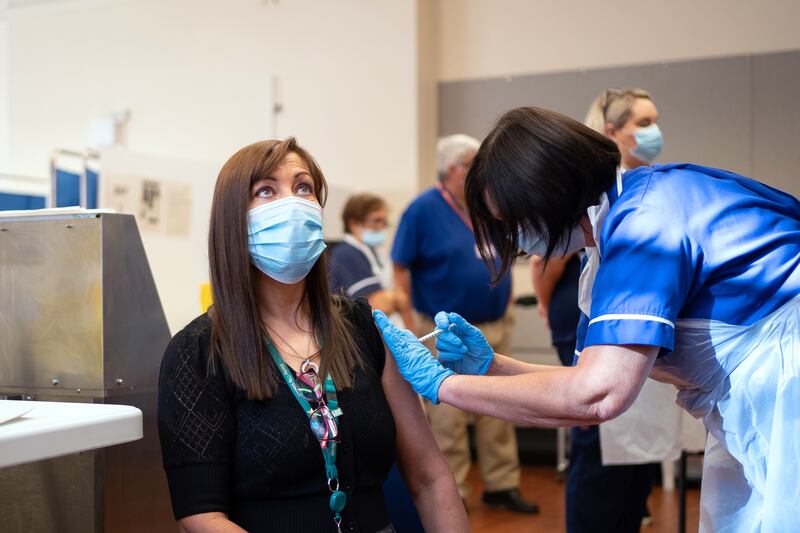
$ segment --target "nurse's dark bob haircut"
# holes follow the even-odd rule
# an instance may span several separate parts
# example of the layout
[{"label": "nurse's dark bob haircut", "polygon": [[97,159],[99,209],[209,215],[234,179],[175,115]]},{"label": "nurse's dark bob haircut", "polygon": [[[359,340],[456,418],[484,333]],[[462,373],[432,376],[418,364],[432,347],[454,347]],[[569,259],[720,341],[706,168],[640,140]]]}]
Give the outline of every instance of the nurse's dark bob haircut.
[{"label": "nurse's dark bob haircut", "polygon": [[[482,143],[473,161],[466,179],[466,199],[473,224],[479,249],[484,260],[491,269],[496,282],[508,271],[518,255],[518,229],[544,236],[547,242],[547,259],[568,234],[567,230],[577,225],[589,206],[597,204],[600,195],[613,185],[620,160],[620,153],[614,142],[577,121],[556,112],[534,107],[524,107],[511,110],[501,117]],[[497,254],[492,258],[492,248]]]}]

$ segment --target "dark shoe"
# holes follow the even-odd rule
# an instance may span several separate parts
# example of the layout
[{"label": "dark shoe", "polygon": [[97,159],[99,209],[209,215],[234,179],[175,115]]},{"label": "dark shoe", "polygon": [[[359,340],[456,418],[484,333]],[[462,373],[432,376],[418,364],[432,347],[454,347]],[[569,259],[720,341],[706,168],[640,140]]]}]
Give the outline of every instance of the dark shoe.
[{"label": "dark shoe", "polygon": [[539,507],[536,503],[525,501],[522,497],[518,489],[510,489],[510,490],[491,492],[483,492],[482,501],[488,505],[493,506],[502,507],[510,511],[520,513],[539,514]]}]

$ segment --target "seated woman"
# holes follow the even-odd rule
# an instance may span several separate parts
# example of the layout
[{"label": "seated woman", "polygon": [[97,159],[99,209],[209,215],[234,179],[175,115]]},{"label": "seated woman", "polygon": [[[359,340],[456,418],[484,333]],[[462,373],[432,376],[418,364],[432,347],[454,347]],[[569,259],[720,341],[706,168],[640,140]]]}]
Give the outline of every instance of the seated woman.
[{"label": "seated woman", "polygon": [[385,201],[377,195],[366,193],[352,195],[346,203],[342,213],[345,235],[342,242],[331,251],[329,265],[329,281],[332,292],[344,294],[352,298],[366,297],[372,308],[380,310],[389,315],[399,313],[406,327],[415,330],[413,316],[409,298],[401,288],[385,288],[383,281],[384,268],[376,251],[386,240],[386,234],[388,210]]},{"label": "seated woman", "polygon": [[214,193],[209,232],[209,256],[214,305],[175,336],[165,351],[159,382],[158,421],[163,457],[175,516],[183,531],[392,532],[381,487],[394,460],[398,463],[427,531],[467,531],[467,520],[452,477],[426,423],[418,398],[401,378],[374,325],[367,302],[332,297],[328,289],[322,232],[322,211],[327,189],[322,172],[310,155],[291,138],[284,141],[266,141],[247,146],[231,157],[221,170]]}]

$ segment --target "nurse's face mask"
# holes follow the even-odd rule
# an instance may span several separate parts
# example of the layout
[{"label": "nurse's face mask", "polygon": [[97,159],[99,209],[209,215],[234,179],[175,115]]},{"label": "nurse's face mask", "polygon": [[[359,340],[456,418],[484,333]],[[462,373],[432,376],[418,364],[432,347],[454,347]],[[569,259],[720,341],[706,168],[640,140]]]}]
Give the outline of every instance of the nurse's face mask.
[{"label": "nurse's face mask", "polygon": [[377,230],[365,229],[362,233],[362,241],[369,246],[375,248],[379,247],[384,244],[387,239],[387,234],[385,230]]},{"label": "nurse's face mask", "polygon": [[266,275],[282,283],[289,284],[297,283],[306,277],[326,247],[323,240],[322,209],[319,203],[292,196],[259,205],[248,211],[248,245],[251,262]]},{"label": "nurse's face mask", "polygon": [[[551,256],[558,257],[563,257],[579,250],[586,246],[585,235],[580,223],[572,228],[565,231],[563,236],[554,250]],[[545,257],[547,250],[547,237],[539,235],[533,232],[528,232],[521,229],[518,232],[518,241],[519,249],[528,255],[535,255],[541,257]]]},{"label": "nurse's face mask", "polygon": [[388,214],[386,209],[378,209],[367,214],[361,226],[361,240],[370,247],[376,248],[381,246],[387,240]]},{"label": "nurse's face mask", "polygon": [[[629,155],[642,163],[651,164],[660,154],[663,147],[663,135],[657,123],[659,115],[655,105],[649,97],[640,97],[635,99],[628,109],[630,115],[621,129],[624,135],[619,137],[613,134],[609,134],[619,145],[623,152],[627,150]],[[635,161],[629,161],[626,163],[635,168]]]},{"label": "nurse's face mask", "polygon": [[630,152],[636,158],[646,163],[651,163],[656,159],[663,149],[663,138],[662,133],[658,125],[654,123],[646,127],[637,128],[633,133],[636,145]]}]

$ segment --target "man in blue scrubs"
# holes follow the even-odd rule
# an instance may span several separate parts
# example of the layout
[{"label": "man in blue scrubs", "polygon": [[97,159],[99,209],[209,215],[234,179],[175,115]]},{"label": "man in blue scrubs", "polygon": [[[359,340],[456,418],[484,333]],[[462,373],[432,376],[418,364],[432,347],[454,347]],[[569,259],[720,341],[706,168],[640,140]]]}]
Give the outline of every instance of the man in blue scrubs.
[{"label": "man in blue scrubs", "polygon": [[[439,140],[437,147],[439,183],[416,198],[403,214],[395,238],[392,253],[396,284],[412,296],[413,305],[419,314],[418,334],[426,333],[435,328],[432,316],[442,309],[458,312],[480,328],[492,346],[499,351],[509,354],[512,320],[508,313],[511,291],[511,275],[507,275],[493,288],[489,271],[481,258],[464,201],[464,181],[470,164],[479,145],[478,141],[465,135],[453,135]],[[513,511],[529,513],[538,512],[538,506],[523,499],[518,490],[520,478],[519,459],[514,426],[511,422],[478,415],[475,419],[476,446],[484,489],[483,502]],[[466,480],[471,463],[467,428],[468,414],[452,406],[426,404],[434,435],[454,473],[461,496],[466,501],[470,488]]]}]

